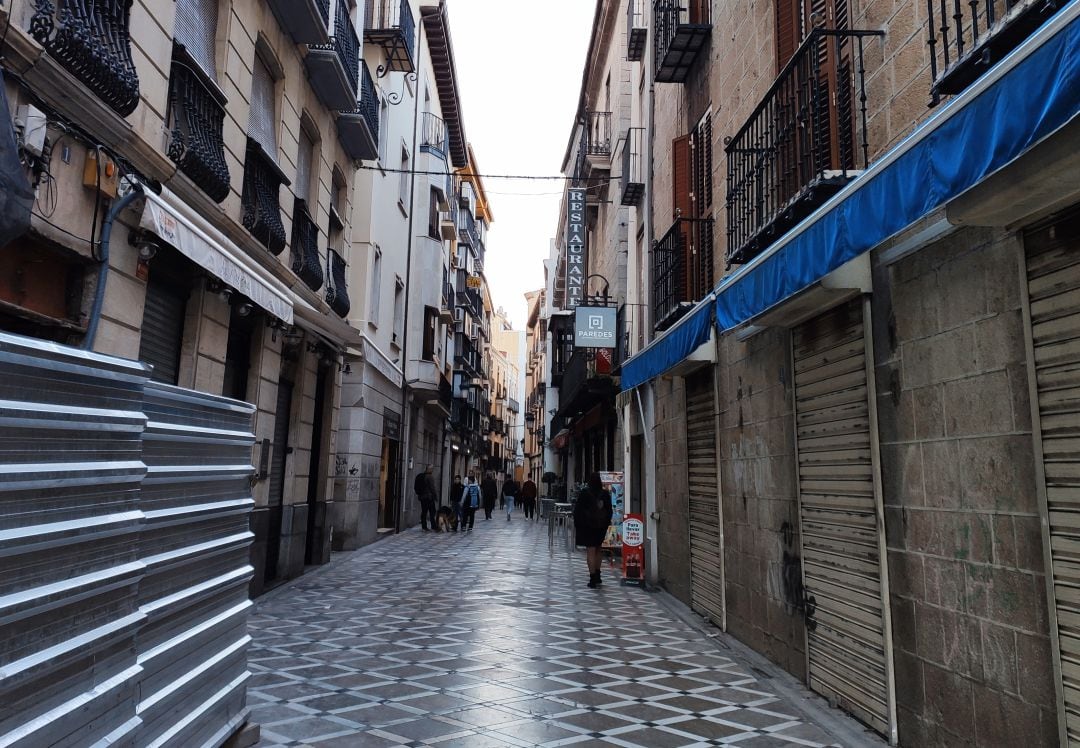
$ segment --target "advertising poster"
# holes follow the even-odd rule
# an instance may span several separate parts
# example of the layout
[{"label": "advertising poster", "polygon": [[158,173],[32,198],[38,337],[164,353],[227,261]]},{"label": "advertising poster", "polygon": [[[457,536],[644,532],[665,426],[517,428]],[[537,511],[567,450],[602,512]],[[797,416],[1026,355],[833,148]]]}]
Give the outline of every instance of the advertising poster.
[{"label": "advertising poster", "polygon": [[630,514],[624,516],[623,529],[622,564],[623,582],[643,584],[645,576],[644,569],[644,544],[645,530],[644,519],[641,515]]},{"label": "advertising poster", "polygon": [[610,493],[613,507],[612,520],[602,547],[608,549],[620,549],[622,545],[622,528],[624,508],[624,472],[600,472],[600,477],[605,490]]}]

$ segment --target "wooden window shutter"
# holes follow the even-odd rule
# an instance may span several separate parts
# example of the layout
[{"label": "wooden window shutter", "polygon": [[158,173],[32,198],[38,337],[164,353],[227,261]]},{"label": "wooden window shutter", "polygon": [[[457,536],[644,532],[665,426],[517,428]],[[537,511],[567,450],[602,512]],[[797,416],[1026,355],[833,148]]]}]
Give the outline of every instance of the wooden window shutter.
[{"label": "wooden window shutter", "polygon": [[803,20],[802,15],[802,0],[775,0],[777,74],[781,71],[794,54],[802,39]]},{"label": "wooden window shutter", "polygon": [[709,0],[690,0],[689,13],[690,14],[689,23],[697,25],[699,24],[704,25],[710,23],[710,4]]},{"label": "wooden window shutter", "polygon": [[687,217],[692,216],[691,183],[691,150],[690,145],[691,137],[690,134],[673,139],[672,160],[673,167],[672,176],[673,200],[673,219],[680,216]]}]

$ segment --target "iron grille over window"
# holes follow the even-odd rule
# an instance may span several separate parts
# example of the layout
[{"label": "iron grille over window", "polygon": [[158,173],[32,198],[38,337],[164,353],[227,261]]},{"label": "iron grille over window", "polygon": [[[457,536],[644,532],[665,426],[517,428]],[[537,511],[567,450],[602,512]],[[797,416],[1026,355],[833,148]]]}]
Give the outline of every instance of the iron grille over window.
[{"label": "iron grille over window", "polygon": [[679,218],[660,241],[655,244],[652,254],[653,300],[653,318],[656,329],[661,330],[671,326],[693,303],[701,299],[712,290],[713,281],[712,258],[713,234],[713,220],[705,218]]},{"label": "iron grille over window", "polygon": [[246,155],[242,202],[243,211],[242,222],[255,238],[276,256],[284,249],[286,241],[285,229],[282,221],[279,200],[280,186],[289,182],[257,142],[249,137]]},{"label": "iron grille over window", "polygon": [[868,163],[866,99],[863,59],[864,37],[882,35],[880,31],[813,30],[788,62],[753,113],[725,147],[728,163],[727,226],[728,265],[744,263],[764,250],[862,171]]},{"label": "iron grille over window", "polygon": [[168,122],[170,129],[169,157],[178,164],[179,168],[199,186],[216,202],[221,202],[229,195],[230,177],[225,159],[223,140],[224,102],[217,91],[192,64],[179,49],[171,68]]},{"label": "iron grille over window", "polygon": [[131,55],[129,30],[130,0],[38,0],[29,28],[33,37],[74,76],[110,107],[122,116],[131,114],[139,102],[139,81]]},{"label": "iron grille over window", "polygon": [[326,292],[326,301],[334,312],[340,317],[345,318],[349,313],[351,306],[347,291],[346,276],[346,264],[344,259],[336,250],[329,250],[328,274],[330,282]]},{"label": "iron grille over window", "polygon": [[321,289],[324,281],[324,275],[318,246],[319,230],[317,225],[310,215],[305,201],[297,199],[295,203],[293,218],[292,257],[291,269],[300,278],[313,290]]}]

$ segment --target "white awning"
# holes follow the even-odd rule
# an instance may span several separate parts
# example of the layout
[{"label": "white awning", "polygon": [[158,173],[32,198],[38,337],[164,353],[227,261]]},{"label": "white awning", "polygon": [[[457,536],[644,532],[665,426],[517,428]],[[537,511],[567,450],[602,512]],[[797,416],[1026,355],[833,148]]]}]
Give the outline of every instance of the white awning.
[{"label": "white awning", "polygon": [[140,223],[141,228],[159,237],[229,286],[250,299],[253,303],[287,324],[293,324],[293,305],[289,288],[264,268],[260,266],[206,220],[200,217],[176,195],[163,187],[161,195],[145,189],[146,201]]},{"label": "white awning", "polygon": [[360,346],[363,342],[363,338],[360,332],[353,328],[344,320],[331,313],[325,314],[317,310],[301,298],[297,298],[295,307],[296,319],[296,324],[322,336],[336,347],[341,348],[348,346]]}]

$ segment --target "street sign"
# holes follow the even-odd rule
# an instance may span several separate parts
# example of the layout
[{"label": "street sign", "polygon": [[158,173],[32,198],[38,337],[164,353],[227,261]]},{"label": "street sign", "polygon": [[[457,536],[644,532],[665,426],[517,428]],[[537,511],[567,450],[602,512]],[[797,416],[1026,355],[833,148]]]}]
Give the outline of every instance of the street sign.
[{"label": "street sign", "polygon": [[567,219],[565,283],[565,309],[573,309],[578,306],[584,296],[585,278],[586,235],[585,224],[586,190],[582,188],[569,188],[567,192]]},{"label": "street sign", "polygon": [[477,275],[471,275],[466,278],[466,284],[467,288],[472,289],[480,289],[482,286],[482,280],[481,276]]},{"label": "street sign", "polygon": [[617,310],[613,307],[593,307],[579,306],[575,311],[575,347],[582,348],[596,348],[615,349],[617,344]]}]

